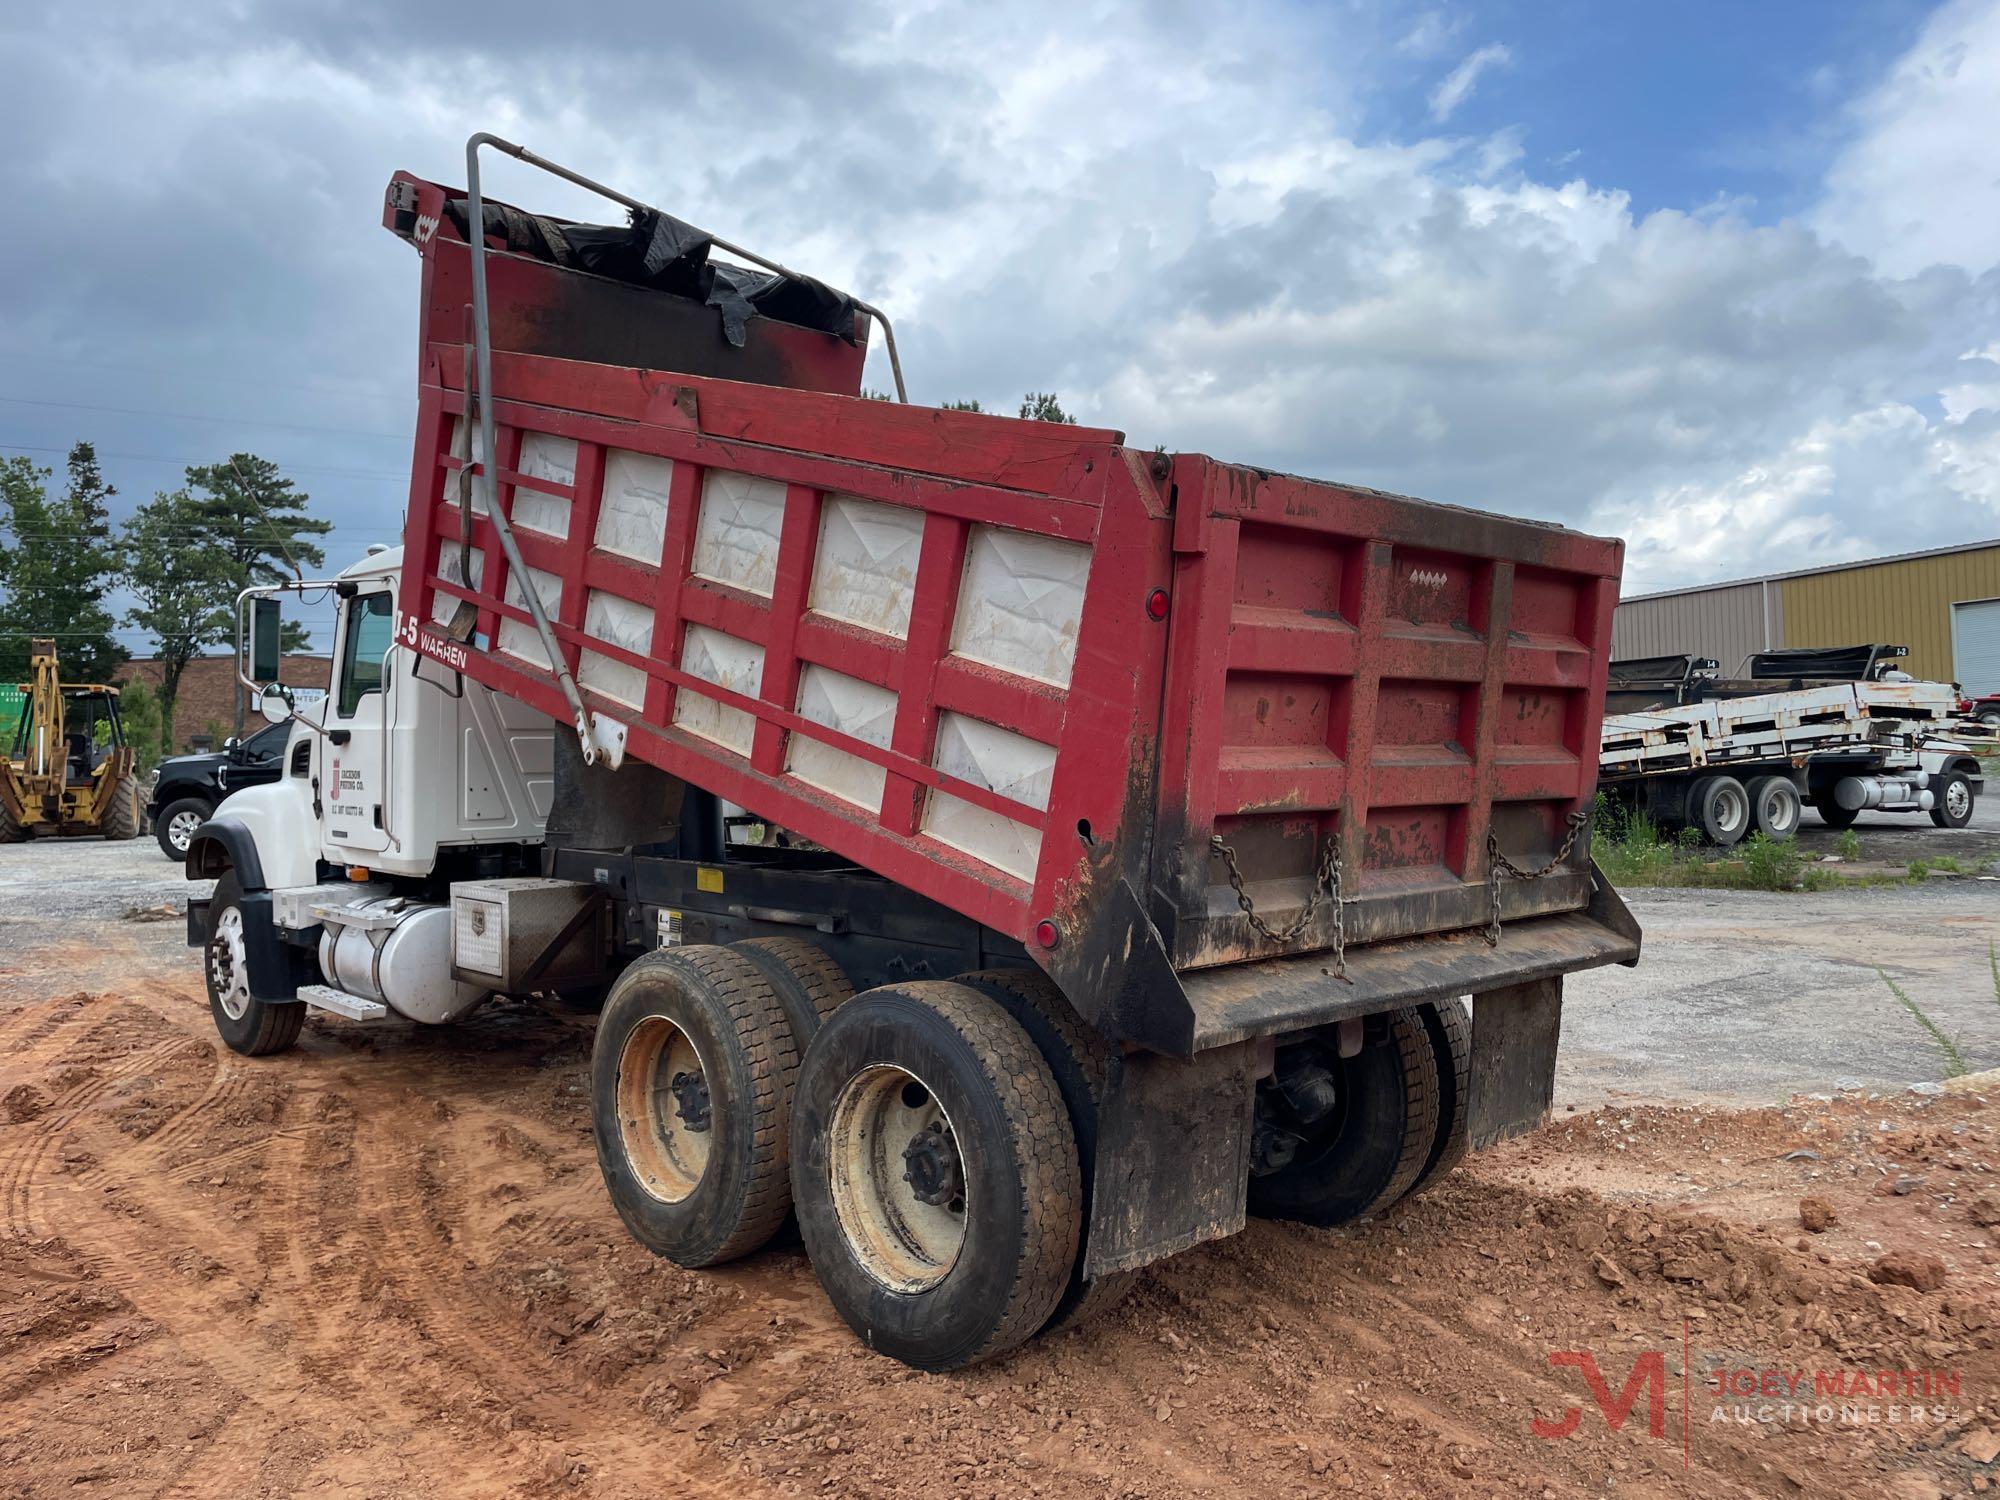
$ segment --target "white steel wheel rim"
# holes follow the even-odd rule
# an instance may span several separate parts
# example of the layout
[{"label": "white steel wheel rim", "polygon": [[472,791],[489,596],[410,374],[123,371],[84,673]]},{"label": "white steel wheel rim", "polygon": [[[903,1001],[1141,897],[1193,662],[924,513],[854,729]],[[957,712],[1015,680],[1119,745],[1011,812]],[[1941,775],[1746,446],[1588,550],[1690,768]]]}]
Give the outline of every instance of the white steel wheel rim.
[{"label": "white steel wheel rim", "polygon": [[690,1105],[690,1091],[698,1091],[702,1101],[709,1101],[706,1072],[699,1053],[689,1035],[665,1016],[648,1016],[626,1038],[619,1057],[615,1094],[621,1145],[643,1190],[667,1204],[682,1202],[695,1191],[706,1172],[711,1157],[715,1122],[711,1101],[705,1124]]},{"label": "white steel wheel rim", "polygon": [[[886,1062],[867,1067],[846,1083],[833,1112],[827,1141],[831,1196],[843,1233],[858,1262],[873,1279],[894,1292],[913,1294],[933,1289],[949,1275],[963,1249],[969,1212],[963,1157],[949,1118],[937,1096],[919,1076]],[[917,1169],[908,1156],[914,1148],[956,1173],[957,1193],[945,1202],[928,1202],[920,1190],[941,1191],[941,1183],[912,1181]]]},{"label": "white steel wheel rim", "polygon": [[169,840],[177,850],[185,852],[196,828],[204,821],[197,813],[183,811],[169,820],[167,830]]},{"label": "white steel wheel rim", "polygon": [[1965,816],[1970,809],[1971,795],[1969,785],[1963,781],[1955,779],[1947,784],[1944,793],[1944,806],[1948,815],[1955,818]]},{"label": "white steel wheel rim", "polygon": [[1717,830],[1724,835],[1735,834],[1744,828],[1748,821],[1748,810],[1747,796],[1738,786],[1722,785],[1711,796]]},{"label": "white steel wheel rim", "polygon": [[247,953],[242,915],[239,908],[231,906],[221,914],[209,946],[210,976],[217,1002],[230,1020],[241,1020],[247,1012],[251,998],[247,980]]},{"label": "white steel wheel rim", "polygon": [[1797,821],[1797,814],[1791,802],[1782,788],[1775,787],[1766,790],[1763,797],[1762,822],[1777,836],[1789,835]]}]

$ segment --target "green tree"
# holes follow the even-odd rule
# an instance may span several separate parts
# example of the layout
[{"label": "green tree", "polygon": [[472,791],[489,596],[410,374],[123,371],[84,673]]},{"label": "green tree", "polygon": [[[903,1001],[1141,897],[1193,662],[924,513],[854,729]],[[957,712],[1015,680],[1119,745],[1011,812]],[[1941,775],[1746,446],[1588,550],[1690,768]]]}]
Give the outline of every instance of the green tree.
[{"label": "green tree", "polygon": [[[313,538],[326,536],[333,524],[306,514],[309,497],[281,474],[276,464],[252,454],[236,453],[222,463],[186,469],[187,490],[200,540],[227,557],[232,587],[222,606],[233,610],[234,594],[254,584],[282,582],[324,565],[324,553]],[[308,634],[300,623],[288,619],[284,626],[283,649],[288,652],[307,650]]]},{"label": "green tree", "polygon": [[136,679],[123,686],[119,702],[120,717],[127,743],[133,748],[137,770],[143,774],[157,764],[162,755],[165,738],[159,698],[144,680]]},{"label": "green tree", "polygon": [[0,594],[7,599],[0,627],[0,680],[21,681],[28,669],[30,638],[45,634],[56,638],[65,681],[108,681],[126,656],[113,637],[114,619],[102,600],[120,572],[106,503],[117,491],[104,480],[92,444],[78,441],[68,453],[65,490],[57,497],[48,494],[51,471],[18,456],[0,461],[0,526],[10,534],[0,549]]},{"label": "green tree", "polygon": [[949,401],[944,403],[942,409],[946,410],[970,412],[983,412],[984,408],[977,398]]},{"label": "green tree", "polygon": [[206,646],[234,642],[233,602],[237,586],[232,556],[222,548],[194,544],[204,524],[200,503],[186,490],[161,493],[137,510],[124,527],[127,585],[137,601],[124,617],[127,624],[148,632],[157,643],[161,672],[158,701],[167,746],[175,746],[174,717],[179,684],[188,662]]},{"label": "green tree", "polygon": [[1060,405],[1054,392],[1029,392],[1023,399],[1018,414],[1021,419],[1072,425],[1076,425],[1076,418],[1066,413]]}]

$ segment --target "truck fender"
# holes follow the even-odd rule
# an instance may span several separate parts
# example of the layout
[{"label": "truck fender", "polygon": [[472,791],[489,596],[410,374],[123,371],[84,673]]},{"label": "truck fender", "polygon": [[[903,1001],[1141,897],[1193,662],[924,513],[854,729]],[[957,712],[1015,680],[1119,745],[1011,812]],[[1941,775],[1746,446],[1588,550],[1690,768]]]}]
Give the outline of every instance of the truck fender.
[{"label": "truck fender", "polygon": [[[312,952],[283,941],[275,924],[271,897],[251,830],[241,823],[226,816],[205,822],[192,837],[184,868],[189,879],[215,879],[233,871],[239,888],[238,904],[243,920],[251,996],[267,1003],[295,1002],[299,986],[317,979],[317,966]],[[210,899],[189,900],[187,943],[198,950],[207,947]]]},{"label": "truck fender", "polygon": [[224,815],[211,819],[200,826],[192,837],[186,857],[185,872],[188,879],[216,879],[231,868],[235,871],[240,889],[246,893],[268,889],[253,834],[241,823]]}]

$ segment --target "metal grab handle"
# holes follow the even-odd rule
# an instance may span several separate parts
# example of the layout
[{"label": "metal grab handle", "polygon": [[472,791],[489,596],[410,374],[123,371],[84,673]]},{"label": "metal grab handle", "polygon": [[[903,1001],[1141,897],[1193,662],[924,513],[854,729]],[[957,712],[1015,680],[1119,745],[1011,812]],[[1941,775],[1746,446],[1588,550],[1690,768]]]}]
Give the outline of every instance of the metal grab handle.
[{"label": "metal grab handle", "polygon": [[[475,152],[482,143],[639,213],[658,213],[657,209],[547,159],[526,148],[484,131],[471,137],[467,146],[470,206],[468,229],[476,229],[475,264],[475,314],[484,330],[484,316],[477,306],[477,289],[484,283],[479,264],[484,252],[483,211],[480,207]],[[879,308],[855,298],[854,305],[882,327],[898,401],[907,405],[909,400],[891,321]],[[708,238],[714,246],[782,276],[797,280],[813,279],[774,260],[709,233]]]},{"label": "metal grab handle", "polygon": [[485,499],[487,517],[494,527],[512,578],[517,579],[539,638],[573,716],[585,765],[595,765],[600,755],[589,714],[517,544],[511,523],[499,504],[493,480],[495,453],[493,402],[488,398],[492,387],[483,202],[479,180],[478,149],[484,143],[522,157],[522,148],[485,133],[475,133],[467,141],[468,219],[474,300],[475,376],[469,384],[468,399],[476,403],[481,439],[477,478]]}]

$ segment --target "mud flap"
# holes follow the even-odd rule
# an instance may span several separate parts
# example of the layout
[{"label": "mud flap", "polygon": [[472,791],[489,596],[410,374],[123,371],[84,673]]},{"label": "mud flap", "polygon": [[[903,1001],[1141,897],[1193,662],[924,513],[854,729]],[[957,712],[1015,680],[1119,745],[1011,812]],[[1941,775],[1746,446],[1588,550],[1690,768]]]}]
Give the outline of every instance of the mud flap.
[{"label": "mud flap", "polygon": [[1252,1043],[1212,1049],[1189,1060],[1136,1052],[1115,1065],[1100,1112],[1094,1194],[1086,1237],[1085,1275],[1092,1279],[1112,1271],[1141,1266],[1206,1241],[1231,1235],[1244,1228],[1255,1083]]},{"label": "mud flap", "polygon": [[1562,979],[1554,976],[1473,995],[1473,1047],[1470,1067],[1468,1123],[1470,1149],[1477,1151],[1540,1127],[1548,1118],[1552,1103],[1562,1004]]}]

